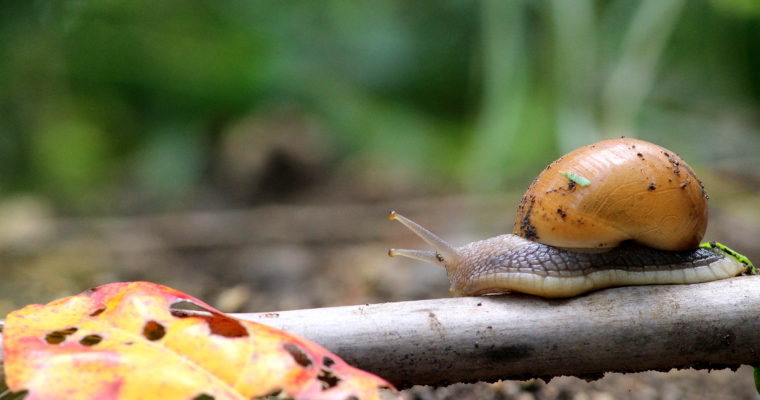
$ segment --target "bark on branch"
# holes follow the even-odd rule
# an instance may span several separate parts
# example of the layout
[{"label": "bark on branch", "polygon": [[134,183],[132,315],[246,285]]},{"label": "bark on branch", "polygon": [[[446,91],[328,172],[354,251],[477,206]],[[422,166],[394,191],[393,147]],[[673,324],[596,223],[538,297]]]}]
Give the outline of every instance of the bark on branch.
[{"label": "bark on branch", "polygon": [[262,323],[300,335],[321,344],[354,365],[382,376],[400,387],[416,384],[441,384],[457,382],[571,375],[595,378],[606,372],[627,372],[688,367],[701,368],[735,367],[760,361],[760,317],[760,276],[745,276],[702,284],[639,286],[609,289],[570,299],[552,300],[520,295],[454,298],[263,313],[234,314],[238,317]]}]

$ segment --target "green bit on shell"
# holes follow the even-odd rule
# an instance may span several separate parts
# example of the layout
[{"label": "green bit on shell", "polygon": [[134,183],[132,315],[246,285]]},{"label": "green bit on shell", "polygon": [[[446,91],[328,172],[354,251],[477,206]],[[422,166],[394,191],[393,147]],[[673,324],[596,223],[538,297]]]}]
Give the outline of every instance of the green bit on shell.
[{"label": "green bit on shell", "polygon": [[591,184],[591,181],[585,177],[581,175],[572,172],[564,171],[559,171],[560,175],[561,174],[578,185],[582,187],[583,187],[587,186]]}]

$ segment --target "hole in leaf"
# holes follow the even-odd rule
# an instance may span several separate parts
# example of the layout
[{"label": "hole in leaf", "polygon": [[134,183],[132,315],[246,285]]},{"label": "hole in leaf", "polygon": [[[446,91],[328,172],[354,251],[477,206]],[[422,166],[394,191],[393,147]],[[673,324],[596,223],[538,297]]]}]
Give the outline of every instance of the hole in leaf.
[{"label": "hole in leaf", "polygon": [[322,382],[322,389],[325,390],[332,388],[338,385],[341,379],[333,373],[333,371],[327,368],[322,368],[318,374],[317,379]]},{"label": "hole in leaf", "polygon": [[155,341],[160,339],[164,337],[166,333],[165,327],[161,324],[153,320],[146,322],[142,333],[147,339],[151,341]]},{"label": "hole in leaf", "polygon": [[92,316],[90,317],[94,317],[99,315],[107,309],[105,307],[101,307],[97,309],[88,315]]},{"label": "hole in leaf", "polygon": [[234,319],[218,315],[212,315],[205,318],[211,332],[210,333],[226,337],[243,337],[248,336],[248,332],[244,326],[238,321]]},{"label": "hole in leaf", "polygon": [[288,351],[295,361],[300,365],[305,368],[310,368],[313,364],[311,359],[307,353],[299,346],[293,343],[287,343],[282,346],[287,351]]},{"label": "hole in leaf", "polygon": [[45,341],[49,344],[57,345],[65,341],[66,337],[76,332],[79,329],[75,327],[72,327],[61,330],[58,330],[50,332],[45,336]]},{"label": "hole in leaf", "polygon": [[95,334],[91,334],[86,336],[80,340],[80,344],[81,344],[88,347],[93,346],[101,342],[103,338],[99,335]]},{"label": "hole in leaf", "polygon": [[214,400],[215,398],[213,396],[203,393],[194,397],[193,400]]},{"label": "hole in leaf", "polygon": [[179,318],[196,317],[198,316],[197,312],[192,310],[172,310],[170,311],[172,315],[173,316]]},{"label": "hole in leaf", "polygon": [[335,361],[331,358],[327,356],[326,355],[323,359],[323,363],[325,367],[330,367],[334,365],[335,363]]},{"label": "hole in leaf", "polygon": [[211,312],[210,311],[195,303],[187,300],[180,300],[171,304],[169,308],[170,312],[173,316],[178,318],[199,317],[203,318],[208,316]]},{"label": "hole in leaf", "polygon": [[238,337],[245,337],[249,335],[247,329],[238,321],[232,318],[214,313],[192,302],[184,300],[181,300],[170,305],[170,310],[173,316],[180,318],[187,318],[192,317],[205,319],[212,334],[233,338]]},{"label": "hole in leaf", "polygon": [[186,300],[180,300],[170,305],[170,311],[174,312],[175,311],[197,311],[210,312],[206,309],[193,302]]}]

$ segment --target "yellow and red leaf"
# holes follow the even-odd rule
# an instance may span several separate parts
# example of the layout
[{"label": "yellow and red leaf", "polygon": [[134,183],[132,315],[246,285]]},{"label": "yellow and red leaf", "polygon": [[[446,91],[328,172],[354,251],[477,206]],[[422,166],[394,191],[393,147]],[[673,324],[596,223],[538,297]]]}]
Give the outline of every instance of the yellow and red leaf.
[{"label": "yellow and red leaf", "polygon": [[[277,394],[298,399],[379,399],[379,388],[391,386],[380,378],[350,366],[336,356],[315,343],[264,325],[231,317],[196,299],[172,288],[146,282],[131,282],[106,285],[43,305],[31,305],[8,315],[3,334],[6,380],[11,391],[28,390],[27,399],[140,399],[158,397],[165,399],[248,399]],[[193,303],[207,312],[172,311],[171,305],[183,301]]]}]

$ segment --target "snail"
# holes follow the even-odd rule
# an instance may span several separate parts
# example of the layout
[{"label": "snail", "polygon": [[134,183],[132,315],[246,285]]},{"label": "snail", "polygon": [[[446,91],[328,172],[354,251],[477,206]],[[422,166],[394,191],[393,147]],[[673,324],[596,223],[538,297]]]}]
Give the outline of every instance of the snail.
[{"label": "snail", "polygon": [[696,283],[732,277],[747,271],[749,267],[721,248],[699,246],[707,226],[707,194],[691,168],[676,154],[655,144],[631,138],[619,138],[606,140],[576,149],[548,165],[532,183],[520,202],[512,233],[454,247],[413,221],[395,212],[389,213],[389,219],[400,222],[433,247],[434,251],[391,249],[388,255],[408,257],[445,267],[451,286],[452,295],[482,295],[520,292],[549,298],[574,296],[602,288],[630,285]]}]

